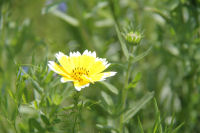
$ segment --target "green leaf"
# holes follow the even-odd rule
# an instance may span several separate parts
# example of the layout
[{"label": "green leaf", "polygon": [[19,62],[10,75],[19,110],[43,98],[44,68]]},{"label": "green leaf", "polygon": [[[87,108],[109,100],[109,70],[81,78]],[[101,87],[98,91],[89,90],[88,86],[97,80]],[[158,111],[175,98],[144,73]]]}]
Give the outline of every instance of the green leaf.
[{"label": "green leaf", "polygon": [[50,123],[48,119],[45,115],[41,115],[41,118],[43,122],[47,125],[50,125]]},{"label": "green leaf", "polygon": [[11,116],[11,120],[14,121],[15,121],[18,114],[18,109],[17,105],[13,105]]},{"label": "green leaf", "polygon": [[155,97],[154,99],[154,103],[156,111],[157,116],[157,120],[156,124],[157,122],[159,127],[157,128],[159,128],[159,132],[162,133],[162,128],[160,115],[160,111],[159,111],[157,103]]},{"label": "green leaf", "polygon": [[29,130],[30,132],[34,132],[34,128],[38,129],[40,132],[44,131],[43,127],[41,125],[38,121],[33,118],[32,118],[30,119],[29,120]]},{"label": "green leaf", "polygon": [[173,130],[172,133],[176,133],[184,124],[184,122],[182,123]]},{"label": "green leaf", "polygon": [[96,127],[105,131],[112,131],[113,130],[117,132],[118,133],[118,132],[119,131],[114,128],[110,126],[102,125],[100,124],[96,124]]},{"label": "green leaf", "polygon": [[143,108],[146,104],[147,103],[153,98],[154,94],[154,92],[148,92],[142,99],[137,102],[135,103],[137,104],[135,104],[124,113],[124,117],[123,122],[124,123],[128,122],[139,110]]},{"label": "green leaf", "polygon": [[16,104],[17,102],[17,101],[13,92],[11,92],[13,91],[9,89],[8,92],[10,96],[14,101]]},{"label": "green leaf", "polygon": [[121,35],[120,31],[117,25],[115,25],[115,29],[117,33],[118,38],[120,42],[122,49],[123,52],[127,60],[129,59],[129,54],[126,44],[123,39]]},{"label": "green leaf", "polygon": [[35,80],[26,72],[20,67],[19,66],[20,71],[25,74],[27,75],[28,79],[30,79],[30,80],[37,91],[41,94],[42,93],[44,89],[40,86],[38,82]]},{"label": "green leaf", "polygon": [[130,56],[133,58],[133,62],[131,63],[134,63],[140,60],[146,56],[147,55],[148,55],[152,48],[151,46],[150,48],[141,54],[135,57],[132,55]]},{"label": "green leaf", "polygon": [[55,105],[59,105],[62,101],[62,96],[58,95],[59,94],[54,94],[52,98],[53,98],[53,102]]},{"label": "green leaf", "polygon": [[118,95],[118,93],[119,93],[117,88],[111,84],[107,82],[101,81],[103,82],[98,82],[100,83],[107,87],[109,90],[110,91],[115,94]]},{"label": "green leaf", "polygon": [[50,11],[51,13],[59,18],[60,18],[69,24],[73,26],[78,27],[79,25],[79,24],[78,20],[60,11],[56,9]]},{"label": "green leaf", "polygon": [[106,93],[102,91],[101,94],[106,103],[110,106],[114,105],[113,104],[113,102],[111,96]]},{"label": "green leaf", "polygon": [[34,100],[34,103],[33,101],[35,109],[39,109],[38,104],[36,100]]},{"label": "green leaf", "polygon": [[173,128],[175,117],[175,115],[173,115],[171,121],[170,119],[170,123],[169,127],[166,128],[168,128],[168,132],[170,132],[171,133]]},{"label": "green leaf", "polygon": [[144,132],[139,116],[138,118],[138,123],[141,131],[140,132],[140,133],[144,133]]},{"label": "green leaf", "polygon": [[37,91],[41,94],[42,93],[44,89],[41,87],[37,81],[33,80],[33,78],[30,78],[30,80],[33,84],[33,85]]},{"label": "green leaf", "polygon": [[61,122],[61,120],[57,118],[53,120],[52,123],[52,124],[56,124]]},{"label": "green leaf", "polygon": [[146,7],[145,10],[148,11],[153,12],[159,15],[164,19],[165,19],[165,21],[170,23],[171,21],[170,22],[171,19],[169,15],[168,14],[164,14],[163,12],[158,9],[149,7]]},{"label": "green leaf", "polygon": [[135,77],[132,81],[130,84],[129,82],[128,89],[130,88],[132,88],[136,87],[137,84],[140,79],[141,79],[142,75],[140,72],[138,73],[137,73]]}]

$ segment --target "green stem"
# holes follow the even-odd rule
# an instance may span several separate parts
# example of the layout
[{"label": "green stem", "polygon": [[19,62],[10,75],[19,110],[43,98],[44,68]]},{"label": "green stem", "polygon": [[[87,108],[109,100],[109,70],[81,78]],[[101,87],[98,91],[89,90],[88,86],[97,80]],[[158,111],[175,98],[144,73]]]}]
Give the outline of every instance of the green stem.
[{"label": "green stem", "polygon": [[13,128],[14,126],[15,133],[18,133],[16,126],[16,120],[12,122]]},{"label": "green stem", "polygon": [[74,114],[74,122],[73,129],[73,133],[77,133],[79,131],[76,131],[76,129],[78,125],[77,120],[78,122],[78,118],[80,111],[78,105],[79,100],[80,92],[76,91],[74,94],[74,106],[73,110]]},{"label": "green stem", "polygon": [[[121,104],[122,108],[122,111],[124,111],[124,110],[126,106],[126,102],[128,89],[129,80],[131,69],[132,62],[130,57],[129,59],[128,62],[128,68],[126,72],[125,82],[124,87],[122,91],[122,106]],[[122,113],[120,117],[120,121],[119,132],[122,133],[123,133],[124,124],[123,123],[124,117],[123,113]],[[132,55],[133,53],[136,49],[137,48],[136,46],[135,50],[133,45],[131,52]]]}]

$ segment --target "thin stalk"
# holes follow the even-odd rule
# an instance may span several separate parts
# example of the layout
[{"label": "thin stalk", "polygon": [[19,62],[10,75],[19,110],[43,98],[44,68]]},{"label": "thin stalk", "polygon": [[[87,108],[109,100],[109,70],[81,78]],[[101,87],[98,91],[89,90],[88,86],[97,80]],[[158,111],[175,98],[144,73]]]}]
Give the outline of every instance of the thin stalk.
[{"label": "thin stalk", "polygon": [[16,126],[16,121],[15,119],[12,123],[13,127],[14,127],[15,133],[18,133]]},{"label": "thin stalk", "polygon": [[76,131],[76,130],[78,123],[77,124],[79,113],[80,113],[78,105],[79,99],[80,94],[79,93],[81,92],[76,91],[74,95],[74,110],[73,108],[74,114],[74,120],[73,129],[73,133],[77,133],[79,131]]},{"label": "thin stalk", "polygon": [[[121,98],[122,102],[122,110],[124,110],[126,106],[127,95],[128,89],[129,80],[131,69],[131,67],[132,63],[131,58],[129,58],[128,63],[128,67],[126,73],[125,82],[124,87],[122,91],[122,100]],[[120,117],[120,121],[119,132],[122,133],[123,133],[124,124],[123,123],[124,117],[123,112]],[[133,53],[136,49],[137,47],[135,49],[133,45],[131,52],[132,55]]]},{"label": "thin stalk", "polygon": [[18,133],[17,129],[15,124],[14,123],[14,128],[16,133]]}]

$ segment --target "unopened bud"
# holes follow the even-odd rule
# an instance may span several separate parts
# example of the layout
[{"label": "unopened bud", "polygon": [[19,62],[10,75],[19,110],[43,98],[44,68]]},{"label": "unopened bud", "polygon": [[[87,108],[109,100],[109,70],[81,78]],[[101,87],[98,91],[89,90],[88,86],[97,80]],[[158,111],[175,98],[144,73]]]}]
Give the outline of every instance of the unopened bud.
[{"label": "unopened bud", "polygon": [[133,31],[130,32],[125,35],[125,39],[130,43],[139,43],[141,41],[142,37],[140,33],[138,32],[131,32]]}]

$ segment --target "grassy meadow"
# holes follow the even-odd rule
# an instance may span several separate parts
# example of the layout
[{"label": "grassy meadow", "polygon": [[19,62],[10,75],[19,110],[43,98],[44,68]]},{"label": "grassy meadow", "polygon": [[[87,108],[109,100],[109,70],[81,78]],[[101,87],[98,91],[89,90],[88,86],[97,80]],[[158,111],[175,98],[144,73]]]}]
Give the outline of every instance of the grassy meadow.
[{"label": "grassy meadow", "polygon": [[[0,0],[0,133],[200,133],[200,0]],[[96,52],[97,57],[106,59],[111,64],[104,72],[110,71],[117,72],[115,76],[109,77],[104,81],[93,82],[86,77],[90,81],[90,86],[77,91],[74,86],[73,82],[62,83],[60,80],[61,76],[50,69],[48,65],[48,61],[54,61],[59,63],[55,56],[59,51],[69,56],[70,52],[74,52],[78,51],[82,53],[86,50]]]}]

